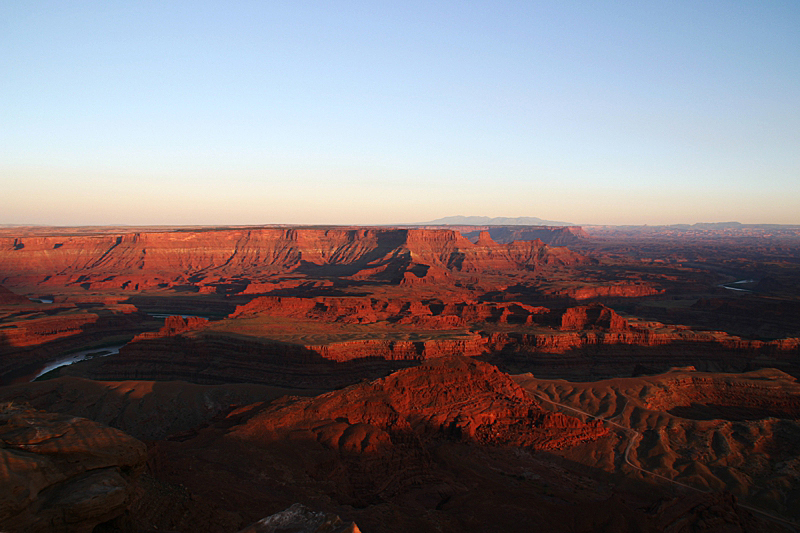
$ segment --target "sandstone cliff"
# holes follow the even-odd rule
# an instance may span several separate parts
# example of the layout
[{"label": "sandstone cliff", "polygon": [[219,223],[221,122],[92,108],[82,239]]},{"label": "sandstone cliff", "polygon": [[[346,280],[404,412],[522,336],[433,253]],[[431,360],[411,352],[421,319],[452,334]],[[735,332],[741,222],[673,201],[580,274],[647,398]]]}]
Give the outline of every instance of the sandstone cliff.
[{"label": "sandstone cliff", "polygon": [[71,285],[97,289],[148,289],[183,284],[203,285],[203,280],[235,279],[246,276],[251,280],[278,273],[298,272],[341,277],[359,275],[397,282],[416,265],[448,272],[483,272],[493,270],[533,270],[541,266],[579,264],[587,260],[582,256],[563,248],[550,248],[540,241],[474,244],[453,230],[381,229],[274,229],[200,231],[183,231],[102,235],[0,238],[0,282],[14,286]]}]

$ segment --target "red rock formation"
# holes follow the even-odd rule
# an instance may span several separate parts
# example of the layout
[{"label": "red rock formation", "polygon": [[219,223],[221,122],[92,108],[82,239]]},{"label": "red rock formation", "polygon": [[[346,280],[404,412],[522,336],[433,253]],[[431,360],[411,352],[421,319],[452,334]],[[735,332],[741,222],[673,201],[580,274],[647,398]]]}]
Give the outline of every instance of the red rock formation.
[{"label": "red rock formation", "polygon": [[711,351],[756,355],[760,354],[787,357],[796,356],[800,347],[800,339],[785,339],[774,341],[747,340],[720,332],[709,332],[685,330],[674,330],[660,333],[649,329],[633,328],[630,332],[613,332],[593,331],[531,334],[523,333],[498,333],[489,335],[489,344],[492,349],[501,349],[505,346],[527,347],[533,351],[545,353],[563,353],[577,348],[626,345],[632,347],[661,347],[692,351],[696,356],[698,352]]},{"label": "red rock formation", "polygon": [[63,357],[67,354],[87,348],[120,343],[120,338],[128,338],[148,327],[150,318],[143,313],[136,313],[134,306],[115,304],[107,308],[93,307],[91,312],[71,304],[54,304],[44,305],[31,303],[30,306],[18,306],[18,311],[0,317],[0,383],[9,383],[17,379],[32,379],[45,364]]},{"label": "red rock formation", "polygon": [[[325,287],[333,287],[333,282],[328,280],[316,281],[309,281],[300,279],[298,280],[292,280],[272,282],[256,283],[249,283],[245,289],[240,294],[263,294],[278,290],[295,289],[305,289]],[[207,287],[210,289],[214,287]],[[209,280],[203,280],[207,282]],[[201,289],[206,287],[201,287]]]},{"label": "red rock formation", "polygon": [[3,531],[48,532],[54,531],[77,532],[91,532],[96,525],[118,517],[128,508],[133,494],[133,481],[143,467],[146,457],[145,445],[120,431],[83,419],[6,405],[0,411],[0,440],[4,444],[0,450],[0,527]]},{"label": "red rock formation", "polygon": [[385,318],[389,316],[392,311],[400,312],[400,302],[391,307],[389,301],[370,298],[325,297],[311,298],[280,297],[257,297],[244,305],[238,306],[229,318],[234,318],[263,315],[285,317],[304,318],[326,322],[371,323],[377,321],[378,314]]},{"label": "red rock formation", "polygon": [[137,335],[133,340],[138,340],[151,339],[178,335],[189,331],[202,328],[209,323],[208,319],[195,316],[184,317],[176,315],[166,317],[164,326],[157,332],[147,332]]},{"label": "red rock formation", "polygon": [[305,427],[331,446],[344,451],[379,451],[380,447],[391,442],[390,433],[411,431],[424,434],[442,434],[485,443],[529,446],[539,449],[557,449],[606,434],[607,430],[599,423],[585,424],[574,418],[545,411],[505,374],[488,364],[461,357],[444,357],[427,361],[421,366],[403,370],[369,384],[362,384],[311,399],[299,399],[285,406],[279,405],[264,411],[233,432],[234,437],[246,440],[276,438],[276,433],[287,434]]},{"label": "red rock formation", "polygon": [[649,284],[640,282],[633,283],[621,282],[610,284],[572,287],[555,290],[548,296],[559,298],[569,298],[575,300],[585,300],[599,298],[633,298],[646,296],[650,296],[663,293],[664,289],[659,289]]},{"label": "red rock formation", "polygon": [[[702,405],[713,405],[717,407],[734,407],[745,413],[749,410],[756,412],[769,412],[774,416],[796,419],[800,417],[800,387],[793,377],[773,369],[763,369],[759,371],[747,374],[713,374],[679,371],[661,376],[657,383],[648,389],[642,400],[647,409],[667,412],[678,407],[687,408],[697,404]],[[690,413],[691,409],[680,409],[681,413]]]},{"label": "red rock formation", "polygon": [[573,307],[565,310],[561,318],[561,324],[560,328],[562,331],[596,329],[600,329],[610,332],[621,332],[630,331],[627,321],[611,309],[601,304],[592,304],[594,305]]},{"label": "red rock formation", "polygon": [[144,336],[124,346],[117,355],[63,368],[60,375],[74,375],[103,380],[183,380],[204,384],[240,383],[245,382],[302,389],[328,390],[355,383],[366,377],[379,377],[394,369],[417,364],[427,359],[459,355],[476,356],[485,353],[486,339],[478,334],[467,334],[453,338],[430,339],[422,341],[371,339],[336,342],[320,345],[302,345],[201,331],[197,334],[170,336]]},{"label": "red rock formation", "polygon": [[324,269],[329,275],[352,276],[364,271],[374,276],[400,282],[408,268],[418,264],[444,271],[482,272],[487,270],[534,269],[546,265],[573,265],[587,261],[583,256],[562,248],[549,248],[540,241],[501,244],[475,245],[456,232],[448,230],[359,229],[337,228],[333,229],[271,229],[154,233],[110,235],[0,238],[0,281],[14,285],[79,285],[99,289],[141,289],[192,283],[204,286],[203,278],[231,279],[245,276],[263,278],[271,274]]},{"label": "red rock formation", "polygon": [[406,361],[417,362],[441,357],[460,356],[475,357],[485,353],[487,345],[487,339],[479,334],[472,334],[457,338],[432,339],[423,341],[410,341],[373,339],[338,342],[321,345],[307,345],[306,348],[331,361],[342,362],[352,361],[358,359],[374,358],[390,361]]},{"label": "red rock formation", "polygon": [[[703,368],[740,369],[753,362],[790,365],[800,353],[800,339],[764,342],[744,339],[719,332],[705,332],[655,323],[631,325],[607,306],[596,304],[555,311],[512,302],[484,303],[427,301],[354,297],[319,297],[315,298],[259,297],[237,308],[228,319],[205,328],[202,319],[191,325],[178,318],[159,332],[139,335],[116,356],[93,363],[92,368],[76,375],[107,380],[163,380],[184,379],[199,383],[250,382],[281,386],[296,386],[322,388],[341,386],[357,381],[360,370],[375,378],[396,365],[412,365],[426,360],[450,355],[485,356],[504,368],[579,379],[606,377],[615,373],[658,372],[675,365],[703,363]],[[343,332],[338,324],[349,325]]]},{"label": "red rock formation", "polygon": [[80,334],[87,325],[96,323],[99,317],[93,313],[77,313],[57,316],[38,317],[25,320],[16,321],[9,324],[0,333],[0,337],[6,344],[17,347],[36,345],[62,338]]},{"label": "red rock formation", "polygon": [[[162,480],[178,480],[201,499],[236,503],[244,518],[254,522],[266,512],[276,512],[297,501],[306,501],[375,532],[409,531],[432,532],[483,531],[487,524],[500,524],[503,531],[528,531],[533,517],[548,524],[539,530],[559,532],[560,512],[541,496],[542,487],[567,478],[562,467],[551,475],[542,465],[551,454],[534,454],[531,450],[570,448],[607,435],[606,428],[562,415],[548,414],[506,376],[489,365],[463,358],[438,360],[368,383],[363,383],[308,399],[287,398],[265,405],[242,407],[189,440],[157,443],[154,452],[155,470]],[[558,495],[574,493],[571,485]],[[540,482],[539,472],[548,479]]]},{"label": "red rock formation", "polygon": [[462,328],[472,323],[488,322],[530,324],[548,315],[551,311],[544,307],[535,307],[513,302],[492,303],[456,302],[443,303],[437,300],[418,300],[348,297],[318,297],[314,298],[270,297],[257,297],[246,304],[237,307],[229,318],[268,316],[300,318],[319,321],[366,324],[382,321],[413,325],[423,329],[449,329]]},{"label": "red rock formation", "polygon": [[400,282],[401,285],[406,286],[426,285],[447,283],[451,281],[451,277],[448,270],[444,268],[430,266],[418,263],[411,265],[403,274],[403,278]]}]

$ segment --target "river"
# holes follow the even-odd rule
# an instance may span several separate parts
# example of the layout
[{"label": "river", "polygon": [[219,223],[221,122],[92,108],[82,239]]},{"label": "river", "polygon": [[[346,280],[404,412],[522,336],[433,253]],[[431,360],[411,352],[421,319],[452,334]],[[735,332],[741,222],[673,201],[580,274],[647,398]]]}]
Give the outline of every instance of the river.
[{"label": "river", "polygon": [[751,284],[756,282],[752,279],[744,279],[733,282],[719,285],[721,287],[730,290],[738,291],[743,292],[753,292],[752,290],[746,289],[739,287],[734,287],[730,285],[736,285]]},{"label": "river", "polygon": [[103,357],[119,353],[119,350],[128,343],[116,345],[96,348],[75,352],[53,362],[49,363],[38,372],[30,381],[34,381],[45,373],[60,367],[69,365],[73,363],[97,357]]},{"label": "river", "polygon": [[[97,357],[103,357],[118,354],[121,348],[128,343],[109,346],[94,348],[71,353],[52,362],[48,363],[33,376],[29,381],[34,381],[46,373],[60,367],[69,365],[78,362]],[[167,313],[147,313],[152,317],[165,319],[171,316],[180,316],[185,319],[190,317],[209,318],[198,315]],[[45,302],[43,298],[41,303],[50,303],[53,301]]]}]

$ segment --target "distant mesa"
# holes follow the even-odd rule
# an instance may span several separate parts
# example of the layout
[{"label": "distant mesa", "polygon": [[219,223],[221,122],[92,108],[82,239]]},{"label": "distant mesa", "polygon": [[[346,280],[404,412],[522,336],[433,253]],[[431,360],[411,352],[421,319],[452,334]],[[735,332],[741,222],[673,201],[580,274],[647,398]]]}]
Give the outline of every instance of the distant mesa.
[{"label": "distant mesa", "polygon": [[506,244],[516,241],[532,241],[538,239],[548,246],[567,246],[581,243],[585,239],[591,238],[589,234],[579,226],[517,226],[513,225],[501,226],[487,225],[483,226],[475,226],[457,227],[466,238],[473,241],[480,238],[481,233],[487,233],[488,237],[498,244]]},{"label": "distant mesa", "polygon": [[475,216],[465,216],[458,215],[438,219],[428,222],[420,223],[416,225],[471,225],[478,226],[489,225],[494,226],[517,225],[544,226],[574,226],[574,224],[567,222],[545,220],[535,217],[497,217]]},{"label": "distant mesa", "polygon": [[576,244],[591,237],[580,227],[568,222],[549,221],[534,217],[510,217],[453,216],[422,223],[413,224],[409,226],[430,229],[440,229],[444,227],[459,232],[472,242],[477,242],[482,232],[487,232],[487,236],[497,244],[506,244],[516,241],[532,241],[538,239],[549,246],[566,246]]},{"label": "distant mesa", "polygon": [[696,223],[691,226],[693,227],[707,229],[721,229],[738,228],[744,225],[737,221],[730,221],[728,222],[704,223]]}]

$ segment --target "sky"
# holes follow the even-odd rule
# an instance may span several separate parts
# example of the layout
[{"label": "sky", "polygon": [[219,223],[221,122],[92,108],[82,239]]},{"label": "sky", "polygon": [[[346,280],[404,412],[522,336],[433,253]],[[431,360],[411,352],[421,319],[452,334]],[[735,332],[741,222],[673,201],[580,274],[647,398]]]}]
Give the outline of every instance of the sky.
[{"label": "sky", "polygon": [[389,2],[221,1],[53,2],[0,0],[0,224],[96,225],[187,224],[384,224],[421,222],[452,215],[527,216],[585,224],[664,224],[727,221],[800,225],[800,1],[593,1]]}]

